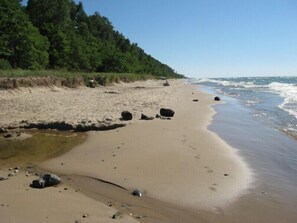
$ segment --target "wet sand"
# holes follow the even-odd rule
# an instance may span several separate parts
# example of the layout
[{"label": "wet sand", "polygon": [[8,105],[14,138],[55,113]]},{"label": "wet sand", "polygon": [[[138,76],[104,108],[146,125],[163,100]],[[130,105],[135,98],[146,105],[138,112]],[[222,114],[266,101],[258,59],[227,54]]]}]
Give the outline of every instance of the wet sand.
[{"label": "wet sand", "polygon": [[225,104],[215,106],[217,113],[212,124],[209,128],[233,146],[240,149],[240,155],[253,167],[254,173],[254,179],[253,184],[246,196],[243,196],[227,208],[222,210],[223,217],[218,218],[221,220],[213,222],[234,222],[234,218],[239,222],[271,222],[276,223],[285,222],[292,223],[297,221],[297,213],[296,209],[297,205],[297,152],[296,154],[297,140],[289,136],[280,131],[265,125],[252,117],[248,108],[243,107],[238,100],[227,97],[223,97]]},{"label": "wet sand", "polygon": [[[166,88],[148,84],[140,96],[132,92],[126,96],[128,101],[123,109],[133,110],[134,114],[140,113],[142,109],[137,110],[137,105],[143,104],[147,98],[154,101],[145,107],[147,115],[154,115],[164,106],[175,110],[175,116],[170,120],[161,120],[157,119],[149,121],[135,119],[125,127],[114,130],[99,132],[89,132],[87,141],[61,156],[40,164],[40,167],[60,174],[66,178],[64,185],[44,190],[26,190],[30,179],[26,178],[26,183],[21,183],[23,179],[16,177],[0,183],[1,190],[6,189],[4,199],[10,208],[18,201],[18,209],[28,213],[36,208],[43,210],[41,214],[37,214],[32,217],[28,214],[21,217],[22,214],[16,214],[12,221],[9,217],[14,216],[13,210],[8,212],[0,207],[0,215],[5,217],[6,222],[27,222],[37,220],[41,222],[53,222],[58,219],[62,220],[64,215],[70,214],[59,209],[59,205],[68,207],[76,218],[82,215],[82,210],[89,210],[88,214],[94,220],[105,219],[107,223],[112,217],[112,212],[116,210],[121,212],[124,217],[120,218],[123,222],[132,220],[146,222],[208,222],[215,218],[222,209],[228,207],[235,201],[248,192],[253,177],[250,169],[244,160],[238,155],[236,150],[228,145],[215,134],[206,129],[215,113],[210,106],[214,103],[213,96],[199,92],[192,86],[177,82]],[[62,199],[54,197],[44,205],[34,199],[41,194],[46,197],[55,192],[63,194]],[[17,196],[12,196],[13,190],[7,186],[10,182],[20,183],[23,199],[18,200]],[[135,188],[144,192],[142,197],[133,197],[131,193]],[[29,206],[25,205],[27,201],[25,197],[33,197]],[[95,213],[93,210],[103,206],[102,212]],[[65,186],[71,188],[65,192],[61,189]],[[76,205],[78,200],[82,201],[82,205]],[[92,222],[90,217],[82,220]],[[71,196],[66,194],[72,190]],[[199,102],[192,102],[197,98]]]}]

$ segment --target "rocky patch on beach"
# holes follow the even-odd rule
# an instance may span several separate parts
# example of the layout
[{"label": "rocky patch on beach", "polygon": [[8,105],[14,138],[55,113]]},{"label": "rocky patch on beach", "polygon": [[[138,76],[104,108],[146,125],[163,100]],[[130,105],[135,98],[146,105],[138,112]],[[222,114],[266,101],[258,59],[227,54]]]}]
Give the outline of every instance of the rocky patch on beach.
[{"label": "rocky patch on beach", "polygon": [[20,130],[16,130],[10,131],[6,129],[4,129],[6,130],[2,132],[2,137],[7,140],[18,140],[20,141],[31,137],[33,136],[29,134],[24,132],[25,131]]},{"label": "rocky patch on beach", "polygon": [[53,129],[61,131],[71,131],[69,130],[81,132],[92,131],[99,131],[115,129],[121,127],[123,127],[127,124],[121,123],[113,123],[108,121],[104,122],[99,122],[95,123],[90,121],[83,121],[76,123],[68,123],[64,121],[57,121],[49,122],[45,121],[35,122],[26,121],[22,121],[19,123],[15,123],[10,125],[3,128],[1,129],[6,129],[6,133],[4,133],[3,137],[8,138],[12,137],[13,135],[9,131],[9,130],[16,129],[38,129],[42,130],[47,129]]}]

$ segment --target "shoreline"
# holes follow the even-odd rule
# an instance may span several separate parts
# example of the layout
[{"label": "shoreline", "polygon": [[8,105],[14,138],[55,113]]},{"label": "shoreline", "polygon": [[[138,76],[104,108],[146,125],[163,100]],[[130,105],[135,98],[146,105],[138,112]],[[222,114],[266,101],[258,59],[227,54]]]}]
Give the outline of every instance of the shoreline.
[{"label": "shoreline", "polygon": [[[249,188],[252,176],[248,167],[234,149],[229,146],[215,134],[209,131],[207,127],[211,122],[214,112],[210,105],[214,103],[211,95],[201,93],[193,86],[178,83],[172,87],[163,88],[157,93],[159,104],[153,104],[145,113],[152,114],[156,107],[166,106],[175,110],[176,114],[171,120],[135,121],[123,128],[101,132],[90,132],[87,141],[81,145],[74,148],[64,155],[42,163],[40,167],[71,176],[80,175],[95,179],[102,179],[127,188],[126,195],[118,195],[120,199],[128,194],[129,199],[136,199],[130,194],[133,189],[139,189],[143,191],[144,196],[136,201],[141,203],[146,199],[154,201],[161,204],[161,210],[155,212],[136,209],[133,218],[142,222],[174,222],[178,222],[178,216],[187,217],[188,222],[204,222],[203,211],[214,213],[218,209],[229,204]],[[85,193],[89,196],[96,198],[90,191],[97,187],[87,179],[80,185],[87,188]],[[198,98],[200,102],[193,102],[193,98]],[[149,202],[147,210],[153,210]],[[163,89],[167,92],[159,95]],[[153,216],[159,212],[159,217]],[[130,205],[128,210],[134,209]],[[141,220],[136,217],[142,216]]]},{"label": "shoreline", "polygon": [[[215,106],[216,113],[213,124],[208,128],[217,134],[221,138],[233,147],[239,148],[239,154],[252,166],[254,171],[253,176],[254,176],[253,187],[249,189],[249,194],[241,197],[229,207],[224,209],[225,215],[236,217],[239,222],[271,222],[275,223],[284,222],[296,222],[297,216],[295,208],[297,204],[297,190],[295,186],[297,182],[295,177],[297,168],[296,163],[297,158],[296,153],[296,139],[282,132],[251,117],[249,108],[243,106],[239,99],[226,96],[221,97],[226,103]],[[230,222],[230,220],[226,220],[223,218],[218,222]]]}]

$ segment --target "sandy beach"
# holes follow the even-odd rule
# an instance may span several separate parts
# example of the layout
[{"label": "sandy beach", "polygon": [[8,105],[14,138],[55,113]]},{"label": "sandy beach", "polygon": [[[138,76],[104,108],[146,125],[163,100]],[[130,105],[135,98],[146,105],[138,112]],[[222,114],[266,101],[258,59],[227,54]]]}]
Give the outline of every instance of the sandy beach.
[{"label": "sandy beach", "polygon": [[[104,131],[89,131],[87,141],[63,155],[38,164],[39,168],[62,175],[63,182],[60,186],[39,190],[28,187],[35,176],[26,177],[23,170],[16,176],[0,182],[1,197],[0,222],[112,222],[114,214],[120,222],[208,222],[205,213],[215,214],[238,199],[242,195],[248,192],[253,179],[252,171],[237,151],[207,129],[215,112],[211,107],[214,103],[212,95],[201,93],[193,86],[180,81],[171,81],[169,87],[164,87],[160,81],[146,81],[107,87],[71,89],[55,88],[20,89],[13,91],[0,91],[1,112],[0,117],[1,127],[16,125],[22,122],[63,121],[74,124],[83,122],[92,123],[126,123],[125,127]],[[176,115],[170,120],[155,119],[150,121],[139,120],[142,113],[154,117],[162,107],[174,109]],[[123,110],[131,111],[134,117],[132,121],[119,121],[120,115]],[[131,192],[138,188],[142,193],[143,197],[132,197]],[[1,167],[0,176],[6,176],[9,172],[7,167]],[[192,100],[199,99],[198,103]]]}]

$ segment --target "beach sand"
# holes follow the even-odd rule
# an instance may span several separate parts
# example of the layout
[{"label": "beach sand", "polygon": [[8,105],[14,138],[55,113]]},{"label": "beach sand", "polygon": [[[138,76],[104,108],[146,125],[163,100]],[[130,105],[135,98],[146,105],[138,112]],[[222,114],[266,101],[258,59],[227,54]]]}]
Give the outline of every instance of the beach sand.
[{"label": "beach sand", "polygon": [[[63,155],[39,164],[41,168],[60,174],[65,179],[62,186],[40,190],[28,188],[33,177],[16,176],[6,181],[0,181],[1,201],[5,205],[0,208],[1,222],[75,222],[77,219],[82,222],[108,222],[112,220],[112,215],[119,211],[121,216],[120,221],[125,222],[139,221],[144,222],[207,222],[204,213],[217,213],[224,207],[232,204],[235,200],[248,191],[252,181],[252,172],[236,150],[228,145],[215,134],[206,129],[215,113],[210,105],[214,104],[213,96],[199,92],[192,86],[180,81],[170,81],[171,87],[163,87],[160,81],[147,81],[94,89],[84,88],[72,90],[66,89],[24,89],[12,92],[1,92],[0,97],[2,104],[0,123],[5,126],[13,122],[19,122],[25,119],[31,121],[52,119],[75,123],[84,120],[95,122],[107,120],[118,122],[121,111],[128,110],[132,112],[135,118],[127,123],[126,127],[107,131],[89,132],[87,141]],[[151,121],[139,120],[141,113],[151,116],[156,115],[163,106],[175,110],[175,116],[170,120],[155,119]],[[135,188],[142,191],[143,197],[134,197],[130,194]],[[82,219],[84,212],[89,216]],[[7,174],[4,168],[0,174]],[[199,98],[198,102],[192,101]],[[69,188],[65,192],[64,187]]]}]

